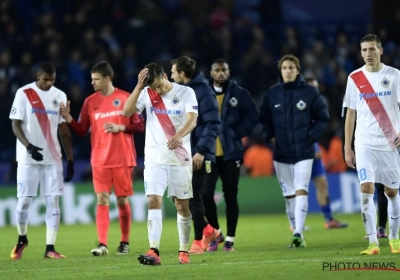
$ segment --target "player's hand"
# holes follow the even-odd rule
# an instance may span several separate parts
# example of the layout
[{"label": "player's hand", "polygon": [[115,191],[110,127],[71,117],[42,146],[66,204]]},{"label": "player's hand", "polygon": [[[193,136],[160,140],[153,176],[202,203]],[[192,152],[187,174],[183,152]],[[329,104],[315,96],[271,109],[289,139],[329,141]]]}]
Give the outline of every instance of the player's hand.
[{"label": "player's hand", "polygon": [[400,132],[396,137],[393,144],[397,147],[399,148],[400,146]]},{"label": "player's hand", "polygon": [[141,70],[138,75],[138,81],[137,86],[141,88],[144,88],[146,85],[146,81],[148,74],[148,68],[145,68]]},{"label": "player's hand", "polygon": [[345,161],[348,167],[353,168],[351,169],[355,169],[355,157],[354,153],[352,149],[345,149],[344,154],[345,152]]},{"label": "player's hand", "polygon": [[196,153],[193,157],[193,169],[196,170],[200,170],[202,166],[204,159],[204,155],[202,155],[198,153]]},{"label": "player's hand", "polygon": [[270,139],[270,141],[274,146],[275,144],[275,137],[274,137]]},{"label": "player's hand", "polygon": [[31,144],[28,144],[28,146],[26,148],[29,154],[33,159],[37,161],[42,161],[43,159],[43,155],[38,151],[42,151],[44,149],[35,146]]},{"label": "player's hand", "polygon": [[104,132],[107,133],[117,133],[122,130],[120,125],[119,125],[112,123],[105,123],[103,126]]},{"label": "player's hand", "polygon": [[66,177],[64,178],[64,182],[68,182],[71,181],[74,175],[74,162],[71,160],[69,160],[67,164]]},{"label": "player's hand", "polygon": [[176,134],[170,138],[167,143],[167,147],[171,150],[173,150],[177,148],[182,142],[182,137],[178,134]]},{"label": "player's hand", "polygon": [[72,117],[70,115],[70,101],[67,101],[67,104],[61,103],[60,104],[60,114],[68,123],[72,121]]}]

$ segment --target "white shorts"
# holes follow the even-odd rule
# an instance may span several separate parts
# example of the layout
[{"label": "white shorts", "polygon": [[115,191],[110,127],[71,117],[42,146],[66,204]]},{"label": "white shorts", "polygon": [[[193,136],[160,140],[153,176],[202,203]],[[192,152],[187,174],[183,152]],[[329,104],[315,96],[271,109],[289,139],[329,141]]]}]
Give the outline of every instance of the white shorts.
[{"label": "white shorts", "polygon": [[179,199],[188,199],[193,197],[192,186],[192,166],[165,165],[146,163],[144,171],[144,187],[146,195],[156,195],[163,196],[166,189],[168,188],[168,197],[175,197]]},{"label": "white shorts", "polygon": [[400,184],[400,159],[397,152],[393,151],[385,151],[373,150],[365,148],[355,148],[356,166],[360,185],[366,182],[376,183],[380,183],[390,188],[394,189],[398,189]]},{"label": "white shorts", "polygon": [[313,159],[309,159],[298,162],[294,164],[287,164],[274,161],[274,165],[278,180],[283,192],[283,196],[290,196],[295,195],[296,190],[304,190],[308,192],[312,169]]},{"label": "white shorts", "polygon": [[37,196],[38,188],[40,184],[40,196],[48,196],[63,195],[64,191],[63,176],[63,167],[61,163],[59,164],[46,165],[34,164],[18,164],[17,171],[17,197],[32,197]]}]

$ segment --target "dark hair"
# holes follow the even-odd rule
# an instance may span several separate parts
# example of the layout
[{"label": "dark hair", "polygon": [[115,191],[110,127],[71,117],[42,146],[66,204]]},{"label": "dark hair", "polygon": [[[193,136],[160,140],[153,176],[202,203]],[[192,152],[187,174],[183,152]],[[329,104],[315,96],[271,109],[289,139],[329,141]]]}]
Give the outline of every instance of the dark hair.
[{"label": "dark hair", "polygon": [[160,65],[156,63],[148,63],[143,67],[148,69],[148,75],[146,81],[146,85],[151,85],[156,80],[154,79],[159,79],[163,78],[164,74],[165,74],[164,70],[161,65]]},{"label": "dark hair", "polygon": [[114,76],[114,72],[111,66],[108,62],[104,61],[101,61],[94,65],[91,69],[91,73],[99,73],[102,77],[106,77],[109,76],[111,80],[112,80]]},{"label": "dark hair", "polygon": [[218,63],[227,64],[229,67],[229,65],[224,59],[220,58],[219,58],[215,60],[214,61],[212,64],[212,65]]},{"label": "dark hair", "polygon": [[176,69],[178,73],[182,72],[183,71],[184,72],[186,77],[192,79],[195,73],[196,63],[196,61],[187,56],[182,56],[180,57],[171,61],[171,65],[177,64],[176,65]]},{"label": "dark hair", "polygon": [[56,69],[54,65],[52,63],[48,62],[43,62],[45,63],[40,64],[38,71],[40,73],[45,73],[51,75],[56,73]]},{"label": "dark hair", "polygon": [[281,71],[282,65],[284,61],[288,60],[294,63],[298,71],[300,71],[300,64],[299,60],[296,56],[292,55],[285,55],[279,60],[278,65],[278,70]]},{"label": "dark hair", "polygon": [[382,48],[381,40],[380,39],[377,35],[373,34],[369,34],[365,35],[360,41],[360,44],[364,42],[375,42],[378,47],[381,48]]}]

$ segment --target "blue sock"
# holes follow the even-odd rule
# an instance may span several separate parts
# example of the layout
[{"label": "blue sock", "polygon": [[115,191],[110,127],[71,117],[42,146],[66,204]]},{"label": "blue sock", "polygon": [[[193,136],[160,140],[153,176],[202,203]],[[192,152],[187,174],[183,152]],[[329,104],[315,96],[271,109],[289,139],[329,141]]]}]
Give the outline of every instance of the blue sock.
[{"label": "blue sock", "polygon": [[329,202],[327,205],[321,207],[321,210],[324,216],[324,219],[327,221],[331,221],[333,219],[331,210]]}]

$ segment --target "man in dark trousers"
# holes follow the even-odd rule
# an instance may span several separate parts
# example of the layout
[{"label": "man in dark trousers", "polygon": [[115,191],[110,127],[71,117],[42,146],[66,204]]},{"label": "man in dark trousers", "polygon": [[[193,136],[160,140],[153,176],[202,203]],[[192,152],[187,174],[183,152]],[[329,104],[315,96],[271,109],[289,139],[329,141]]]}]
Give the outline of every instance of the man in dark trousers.
[{"label": "man in dark trousers", "polygon": [[214,143],[217,136],[220,123],[217,101],[213,92],[209,86],[207,80],[202,72],[196,71],[196,61],[186,56],[183,56],[176,59],[172,60],[171,78],[176,82],[190,87],[194,90],[198,103],[198,109],[199,115],[197,121],[197,125],[191,133],[191,146],[193,161],[193,175],[192,180],[193,196],[190,200],[190,207],[194,226],[195,236],[194,241],[189,251],[189,254],[202,254],[207,248],[211,241],[222,235],[219,231],[211,226],[205,219],[205,212],[202,197],[206,173],[210,172],[211,162],[215,162],[215,147]]},{"label": "man in dark trousers", "polygon": [[[216,204],[214,200],[214,195],[218,178],[221,177],[222,183],[222,189],[226,205],[227,233],[224,246],[224,251],[233,251],[234,240],[238,221],[239,209],[237,198],[240,169],[243,160],[243,149],[242,138],[247,136],[252,132],[258,121],[258,116],[255,104],[248,91],[238,85],[236,81],[230,77],[230,72],[228,63],[222,59],[217,59],[212,63],[210,75],[211,74],[210,87],[214,90],[219,107],[221,119],[221,124],[218,137],[215,142],[216,152],[216,162],[211,164],[211,172],[207,174],[203,198],[206,217],[211,226],[217,229],[220,228],[218,221]],[[222,234],[208,245],[207,251],[216,251],[219,244],[225,240]]]}]

